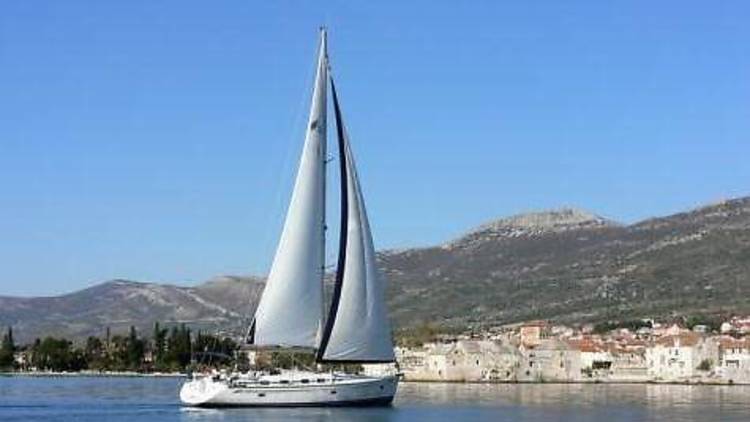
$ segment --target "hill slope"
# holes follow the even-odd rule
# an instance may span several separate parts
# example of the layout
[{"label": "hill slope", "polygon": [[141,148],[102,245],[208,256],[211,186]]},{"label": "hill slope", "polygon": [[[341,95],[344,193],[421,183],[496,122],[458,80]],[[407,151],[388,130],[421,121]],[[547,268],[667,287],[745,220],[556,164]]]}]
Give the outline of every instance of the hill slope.
[{"label": "hill slope", "polygon": [[535,214],[496,221],[443,246],[383,255],[383,265],[391,280],[393,316],[399,321],[447,319],[458,324],[503,322],[542,318],[572,321],[693,312],[703,310],[750,310],[750,198],[743,198],[667,217],[648,220],[629,226],[623,226],[589,214],[568,210]]},{"label": "hill slope", "polygon": [[[389,278],[389,303],[397,327],[431,320],[457,325],[506,323],[536,318],[548,318],[567,322],[706,311],[750,311],[750,198],[744,198],[627,226],[579,210],[567,209],[519,215],[486,224],[455,240],[436,247],[382,252],[379,256],[382,268]],[[18,337],[26,341],[40,335],[53,334],[77,337],[102,334],[108,325],[116,332],[133,325],[148,332],[154,321],[183,322],[199,327],[241,330],[261,294],[263,279],[244,277],[220,277],[192,288],[115,280],[60,297],[40,298],[0,297],[0,324],[15,326]]]}]

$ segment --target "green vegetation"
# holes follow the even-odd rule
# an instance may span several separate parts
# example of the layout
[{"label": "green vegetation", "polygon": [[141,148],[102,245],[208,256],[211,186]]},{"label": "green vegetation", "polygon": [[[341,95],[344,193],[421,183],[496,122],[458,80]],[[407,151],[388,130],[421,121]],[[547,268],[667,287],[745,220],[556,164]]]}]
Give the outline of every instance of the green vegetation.
[{"label": "green vegetation", "polygon": [[48,337],[43,340],[37,339],[31,349],[31,365],[41,370],[64,371],[78,371],[86,368],[86,363],[83,351],[73,347],[72,342],[65,339],[60,339]]},{"label": "green vegetation", "polygon": [[0,346],[0,369],[6,370],[11,369],[15,366],[14,353],[16,349],[13,338],[13,332],[11,327],[8,327],[7,333],[3,336],[2,343]]},{"label": "green vegetation", "polygon": [[[229,363],[233,358],[234,352],[239,347],[233,340],[199,333],[195,336],[191,336],[191,330],[184,325],[162,328],[157,321],[154,328],[153,337],[148,340],[140,337],[135,327],[130,327],[128,334],[111,336],[109,329],[104,340],[94,336],[89,336],[83,344],[77,345],[64,338],[49,337],[38,339],[24,350],[26,361],[20,369],[26,370],[33,369],[44,371],[75,371],[84,370],[107,371],[135,371],[139,372],[162,371],[185,371],[194,364],[208,365]],[[9,327],[8,333],[4,336],[0,353],[0,369],[14,369],[14,353],[17,349],[13,342],[12,331]]]},{"label": "green vegetation", "polygon": [[692,329],[697,325],[702,325],[706,326],[709,332],[719,332],[723,319],[720,315],[710,315],[698,314],[689,316],[685,320],[685,324],[687,328]]},{"label": "green vegetation", "polygon": [[636,331],[641,328],[652,328],[651,323],[647,321],[634,319],[636,320],[616,321],[612,321],[602,322],[595,325],[592,331],[597,334],[604,334],[609,332],[613,330],[619,329],[626,328],[632,331]]},{"label": "green vegetation", "polygon": [[435,340],[440,332],[439,327],[434,324],[425,323],[417,326],[406,328],[396,331],[395,336],[395,343],[400,346],[405,347],[417,347]]},{"label": "green vegetation", "polygon": [[703,371],[709,371],[713,368],[713,363],[711,359],[703,359],[697,368],[697,369]]}]

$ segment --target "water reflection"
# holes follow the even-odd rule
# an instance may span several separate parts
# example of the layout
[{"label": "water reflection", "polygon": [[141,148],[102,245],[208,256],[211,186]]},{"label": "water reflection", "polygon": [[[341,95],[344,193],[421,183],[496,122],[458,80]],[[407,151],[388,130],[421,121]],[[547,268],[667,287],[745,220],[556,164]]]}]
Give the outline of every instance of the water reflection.
[{"label": "water reflection", "polygon": [[119,378],[42,378],[12,377],[0,379],[0,421],[10,421],[74,419],[84,421],[239,421],[295,421],[301,419],[317,421],[398,422],[429,420],[451,422],[470,420],[488,420],[514,422],[564,422],[719,421],[750,421],[750,387],[736,386],[636,385],[512,384],[483,385],[479,384],[447,384],[403,383],[392,408],[211,409],[182,408],[177,401],[177,394],[181,380],[173,379]]}]

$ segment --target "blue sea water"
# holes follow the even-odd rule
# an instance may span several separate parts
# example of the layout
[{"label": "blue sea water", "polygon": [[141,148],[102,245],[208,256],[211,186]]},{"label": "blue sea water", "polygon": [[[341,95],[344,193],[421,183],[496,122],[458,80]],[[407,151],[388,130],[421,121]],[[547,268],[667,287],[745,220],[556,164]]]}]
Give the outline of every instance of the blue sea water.
[{"label": "blue sea water", "polygon": [[292,421],[301,420],[377,422],[436,421],[447,422],[470,421],[559,422],[574,421],[578,422],[707,421],[750,421],[750,387],[738,386],[526,384],[446,384],[402,383],[393,406],[384,408],[223,409],[194,409],[181,406],[176,398],[182,379],[173,378],[55,377],[0,377],[0,421],[264,421]]}]

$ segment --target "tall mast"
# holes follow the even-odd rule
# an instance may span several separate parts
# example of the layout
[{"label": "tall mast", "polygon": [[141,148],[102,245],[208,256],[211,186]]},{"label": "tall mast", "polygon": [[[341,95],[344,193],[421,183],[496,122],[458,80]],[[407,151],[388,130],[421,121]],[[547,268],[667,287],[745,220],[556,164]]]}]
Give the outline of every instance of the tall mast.
[{"label": "tall mast", "polygon": [[[326,237],[327,224],[326,223],[326,185],[328,157],[327,150],[327,137],[325,134],[326,127],[324,134],[322,143],[323,155],[323,178],[322,182],[323,200],[321,230],[322,228],[320,250],[320,280],[319,287],[321,300],[320,303],[320,313],[318,323],[318,328],[316,333],[315,344],[316,348],[320,344],[322,337],[324,328],[325,308],[325,296],[324,281],[326,269],[325,263]],[[327,99],[327,82],[330,69],[327,47],[327,30],[325,26],[320,26],[320,53],[322,60],[322,66],[325,66],[326,79],[323,83],[325,87],[324,92],[324,104]],[[327,110],[325,110],[324,115],[326,114]],[[318,72],[321,72],[319,67]]]}]

